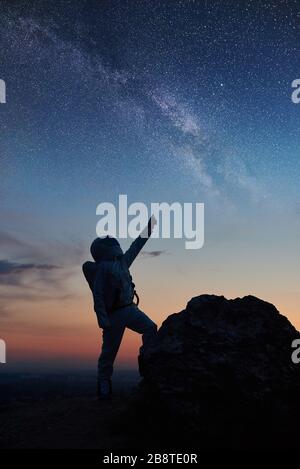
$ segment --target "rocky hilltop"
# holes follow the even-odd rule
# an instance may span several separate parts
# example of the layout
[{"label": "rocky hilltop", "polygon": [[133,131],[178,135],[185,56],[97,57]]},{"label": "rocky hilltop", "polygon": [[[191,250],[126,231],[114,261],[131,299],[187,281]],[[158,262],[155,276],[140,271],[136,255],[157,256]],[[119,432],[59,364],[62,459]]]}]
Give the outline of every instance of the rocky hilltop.
[{"label": "rocky hilltop", "polygon": [[194,443],[210,447],[221,446],[225,447],[291,445],[297,434],[293,434],[299,421],[300,393],[300,365],[293,364],[291,357],[293,350],[290,345],[300,335],[287,319],[273,305],[252,296],[230,300],[220,296],[202,295],[192,299],[182,312],[169,316],[160,329],[156,338],[144,351],[142,358],[142,372],[144,377],[139,389],[137,400],[150,433],[160,434],[159,439],[168,435],[171,442]]},{"label": "rocky hilltop", "polygon": [[291,359],[292,349],[291,345],[300,335],[285,317],[280,314],[274,306],[252,296],[233,300],[211,295],[202,295],[191,300],[184,311],[169,316],[160,329],[153,343],[149,344],[142,355],[143,377],[141,383],[130,374],[116,372],[114,378],[114,396],[112,400],[98,402],[95,398],[95,376],[80,376],[48,377],[44,375],[15,378],[1,376],[0,399],[8,385],[9,401],[0,403],[0,448],[90,448],[112,450],[130,448],[176,453],[188,451],[193,452],[208,448],[259,448],[268,449],[299,448],[300,396],[300,365],[294,365]]}]

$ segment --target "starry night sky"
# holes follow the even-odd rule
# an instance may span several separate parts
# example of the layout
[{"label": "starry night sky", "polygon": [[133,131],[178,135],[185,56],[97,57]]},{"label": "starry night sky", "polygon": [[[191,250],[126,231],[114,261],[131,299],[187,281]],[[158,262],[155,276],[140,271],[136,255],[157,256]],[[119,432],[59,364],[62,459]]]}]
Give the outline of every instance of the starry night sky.
[{"label": "starry night sky", "polygon": [[[147,311],[159,323],[169,314],[182,308],[191,296],[210,292],[231,297],[252,293],[274,303],[299,326],[299,247],[300,107],[291,102],[291,82],[300,76],[299,37],[300,6],[296,0],[276,1],[127,1],[43,1],[0,1],[0,78],[6,81],[8,103],[0,105],[1,232],[0,245],[1,330],[16,363],[21,354],[32,361],[38,352],[43,359],[68,358],[95,328],[89,296],[80,274],[80,265],[87,257],[90,240],[95,237],[96,207],[102,201],[116,202],[119,194],[128,194],[129,202],[204,202],[206,206],[206,246],[197,253],[185,252],[183,241],[150,240],[147,248],[148,256],[142,256],[133,270]],[[133,337],[129,336],[122,352],[129,364]],[[90,349],[78,356],[88,361],[95,351]],[[47,347],[43,349],[42,338],[47,334]]]}]

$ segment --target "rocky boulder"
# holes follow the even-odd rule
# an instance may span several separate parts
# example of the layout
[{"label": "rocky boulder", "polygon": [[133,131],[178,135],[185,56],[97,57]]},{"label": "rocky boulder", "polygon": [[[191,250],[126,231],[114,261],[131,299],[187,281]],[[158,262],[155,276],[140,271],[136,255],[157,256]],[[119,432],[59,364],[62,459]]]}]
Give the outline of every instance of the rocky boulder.
[{"label": "rocky boulder", "polygon": [[300,418],[300,366],[293,363],[291,357],[293,350],[291,345],[300,335],[287,319],[273,305],[252,296],[230,300],[220,296],[202,295],[190,300],[185,310],[168,317],[161,327],[155,340],[145,348],[141,359],[143,379],[138,392],[138,401],[142,409],[143,421],[151,433],[155,432],[163,438],[166,434],[173,443],[177,439],[183,443],[200,443],[204,447],[223,446],[227,447],[293,445],[294,433]]}]

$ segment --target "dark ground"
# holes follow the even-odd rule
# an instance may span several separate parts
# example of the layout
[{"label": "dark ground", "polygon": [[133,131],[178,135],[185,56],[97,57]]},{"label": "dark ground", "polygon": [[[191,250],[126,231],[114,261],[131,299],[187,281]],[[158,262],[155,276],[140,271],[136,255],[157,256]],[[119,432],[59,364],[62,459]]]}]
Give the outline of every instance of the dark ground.
[{"label": "dark ground", "polygon": [[91,374],[83,375],[73,375],[1,374],[0,395],[0,449],[29,448],[40,449],[47,448],[55,449],[64,448],[88,448],[103,449],[134,448],[142,445],[141,438],[137,443],[137,434],[131,432],[128,411],[128,399],[138,382],[138,375],[133,372],[118,372],[114,384],[114,397],[111,402],[97,402],[95,395],[95,376]]}]

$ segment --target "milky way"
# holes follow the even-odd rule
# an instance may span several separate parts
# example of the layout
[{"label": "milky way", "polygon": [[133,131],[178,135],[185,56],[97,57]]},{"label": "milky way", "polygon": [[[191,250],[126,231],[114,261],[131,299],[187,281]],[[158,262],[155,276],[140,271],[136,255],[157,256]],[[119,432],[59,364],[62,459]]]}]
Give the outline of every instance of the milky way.
[{"label": "milky way", "polygon": [[[175,1],[119,2],[1,2],[1,70],[8,87],[8,104],[1,108],[1,167],[9,185],[13,183],[24,188],[29,173],[35,179],[37,193],[42,187],[52,189],[54,180],[58,183],[62,175],[64,180],[56,189],[72,191],[82,178],[95,186],[102,177],[113,182],[144,177],[159,187],[169,174],[180,179],[183,189],[194,185],[202,197],[230,197],[232,201],[241,194],[250,199],[259,200],[270,195],[270,182],[277,180],[277,190],[285,192],[288,177],[292,185],[296,182],[295,171],[299,172],[298,144],[299,140],[299,110],[290,103],[291,83],[299,71],[299,19],[296,1],[270,2]],[[155,167],[155,174],[149,167]]]}]

